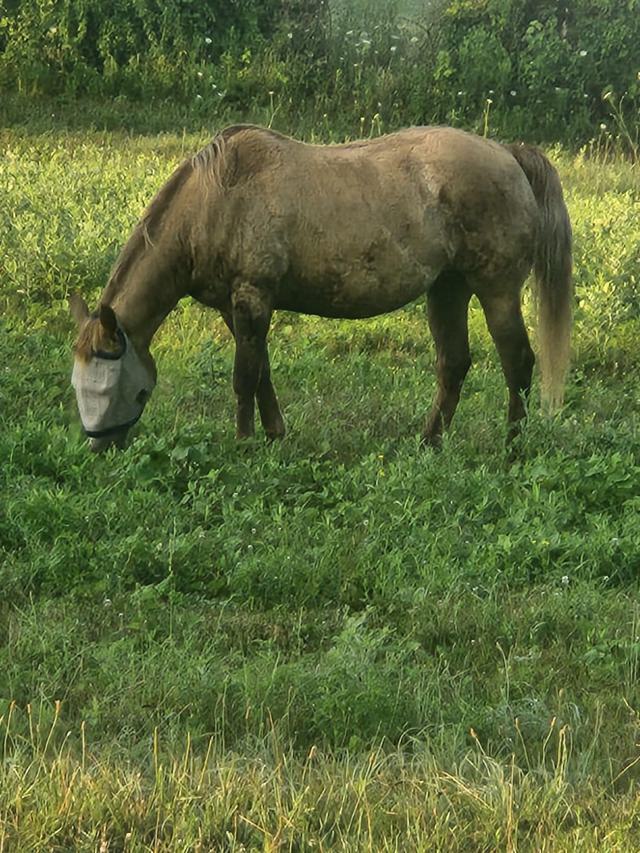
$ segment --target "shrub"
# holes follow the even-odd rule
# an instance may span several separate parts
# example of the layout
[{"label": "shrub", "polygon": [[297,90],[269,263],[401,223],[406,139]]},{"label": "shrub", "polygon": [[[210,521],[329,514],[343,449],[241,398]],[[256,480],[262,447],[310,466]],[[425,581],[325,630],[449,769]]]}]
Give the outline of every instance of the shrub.
[{"label": "shrub", "polygon": [[260,108],[292,125],[310,117],[315,126],[324,121],[326,134],[376,133],[400,125],[443,122],[541,141],[586,142],[622,97],[621,116],[626,122],[631,140],[637,135],[640,82],[636,47],[640,40],[640,0],[578,0],[570,6],[550,0],[445,0],[423,5],[393,0],[346,2],[339,0],[209,0],[205,2],[141,0],[133,4],[119,0],[68,0],[55,4],[49,0],[10,0],[0,21],[0,88],[30,94],[170,99],[182,103],[204,102],[210,112],[256,113]]}]

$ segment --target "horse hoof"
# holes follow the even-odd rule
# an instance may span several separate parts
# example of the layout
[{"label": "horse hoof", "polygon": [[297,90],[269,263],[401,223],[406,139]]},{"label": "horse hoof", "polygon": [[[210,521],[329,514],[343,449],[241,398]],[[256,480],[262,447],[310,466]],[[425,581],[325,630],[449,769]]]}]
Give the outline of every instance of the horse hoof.
[{"label": "horse hoof", "polygon": [[429,449],[435,452],[442,450],[442,437],[439,435],[434,436],[428,435],[423,435],[420,442],[420,447],[425,450]]},{"label": "horse hoof", "polygon": [[273,430],[265,430],[266,437],[268,442],[272,442],[274,441],[281,440],[285,437],[286,431],[283,426]]}]

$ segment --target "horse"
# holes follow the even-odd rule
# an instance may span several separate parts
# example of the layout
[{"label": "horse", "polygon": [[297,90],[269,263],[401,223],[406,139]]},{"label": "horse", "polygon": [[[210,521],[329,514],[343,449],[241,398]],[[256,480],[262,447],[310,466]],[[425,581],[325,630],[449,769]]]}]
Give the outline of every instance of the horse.
[{"label": "horse", "polygon": [[270,129],[237,124],[220,131],[206,147],[180,164],[150,203],[119,255],[93,314],[78,294],[68,300],[78,326],[72,379],[82,423],[93,451],[124,445],[128,431],[141,415],[156,383],[156,366],[148,348],[156,331],[179,300],[188,296],[219,311],[235,340],[233,375],[237,438],[253,437],[255,401],[268,439],[283,437],[285,426],[271,378],[267,339],[272,313],[278,309],[335,318],[364,318],[391,312],[426,294],[428,321],[436,349],[437,390],[423,434],[424,444],[436,446],[452,420],[470,364],[467,314],[471,295],[477,295],[500,359],[509,394],[507,440],[510,446],[525,415],[535,360],[521,312],[521,289],[534,269],[543,408],[552,412],[561,407],[569,361],[572,314],[572,231],[559,176],[545,155],[532,145],[499,143],[449,126],[414,127],[376,138],[331,145],[306,144]]}]

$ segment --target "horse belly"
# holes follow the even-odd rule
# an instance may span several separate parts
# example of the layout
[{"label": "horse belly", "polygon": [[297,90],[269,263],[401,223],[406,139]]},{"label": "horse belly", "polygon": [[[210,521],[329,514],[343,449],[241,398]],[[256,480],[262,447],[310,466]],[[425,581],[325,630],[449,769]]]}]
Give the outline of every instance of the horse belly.
[{"label": "horse belly", "polygon": [[426,269],[414,270],[409,275],[400,269],[397,277],[391,278],[369,270],[355,269],[327,271],[324,275],[294,274],[284,282],[277,299],[277,307],[286,310],[334,318],[355,319],[375,316],[396,310],[415,300],[424,293],[435,276],[434,272]]},{"label": "horse belly", "polygon": [[278,290],[278,306],[287,310],[339,318],[365,318],[393,311],[415,300],[424,293],[443,267],[445,260],[441,241],[429,239],[431,235],[419,226],[399,239],[381,229],[358,235],[357,240],[347,231],[341,233],[339,228],[332,231],[329,240],[327,234],[317,234],[315,240],[307,241],[302,251],[294,251],[288,274]]}]

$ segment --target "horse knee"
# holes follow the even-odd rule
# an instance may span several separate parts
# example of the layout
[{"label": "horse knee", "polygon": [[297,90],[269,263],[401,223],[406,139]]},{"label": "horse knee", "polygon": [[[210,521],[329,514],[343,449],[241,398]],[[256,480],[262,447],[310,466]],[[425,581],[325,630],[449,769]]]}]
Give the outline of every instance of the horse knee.
[{"label": "horse knee", "polygon": [[251,338],[256,337],[260,339],[266,338],[271,318],[271,309],[263,294],[256,288],[250,285],[241,285],[232,294],[231,298],[234,327],[240,335]]}]

